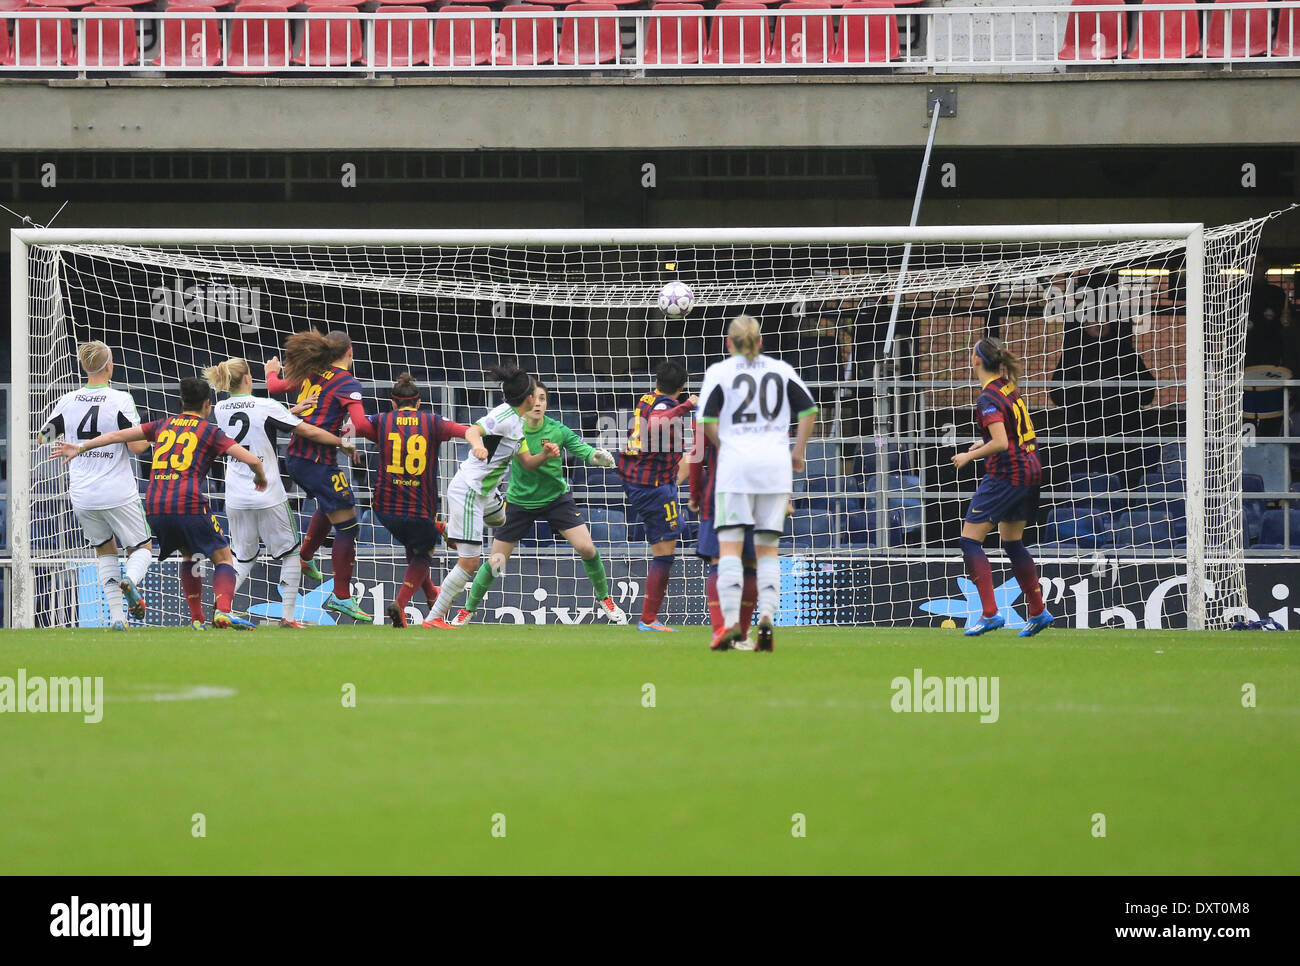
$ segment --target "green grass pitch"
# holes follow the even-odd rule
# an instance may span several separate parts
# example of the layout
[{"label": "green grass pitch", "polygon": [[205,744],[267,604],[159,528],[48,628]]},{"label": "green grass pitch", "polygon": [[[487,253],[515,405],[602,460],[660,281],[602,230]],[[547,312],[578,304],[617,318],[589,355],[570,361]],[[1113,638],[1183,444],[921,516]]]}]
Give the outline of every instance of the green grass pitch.
[{"label": "green grass pitch", "polygon": [[[0,632],[0,674],[102,676],[107,697],[102,722],[93,725],[72,714],[0,714],[0,855],[7,873],[958,873],[1207,874],[1300,872],[1300,838],[1293,833],[1300,788],[1300,649],[1293,634],[1050,631],[1028,641],[1003,632],[969,640],[953,629],[779,628],[776,654],[710,653],[702,627],[669,636],[608,627],[473,626],[457,633],[355,627],[198,633],[186,630]],[[974,713],[895,713],[891,680],[923,674],[998,677],[999,720],[984,725]],[[1243,708],[1243,685],[1255,685],[1257,707]],[[347,684],[356,686],[356,707],[342,706]],[[196,812],[207,834],[194,836]]]}]

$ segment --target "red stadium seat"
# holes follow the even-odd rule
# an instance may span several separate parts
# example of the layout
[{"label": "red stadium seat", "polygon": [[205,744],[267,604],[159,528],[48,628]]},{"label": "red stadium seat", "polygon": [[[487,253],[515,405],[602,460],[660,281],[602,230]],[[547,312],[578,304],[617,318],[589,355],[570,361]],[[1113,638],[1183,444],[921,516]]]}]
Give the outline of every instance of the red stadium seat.
[{"label": "red stadium seat", "polygon": [[293,63],[308,66],[344,66],[359,62],[363,57],[363,48],[361,19],[355,15],[355,7],[336,4],[313,4],[308,7],[308,12],[350,14],[354,16],[332,20],[305,20],[301,50],[293,59]]},{"label": "red stadium seat", "polygon": [[[488,62],[492,57],[493,35],[493,22],[490,16],[481,18],[436,19],[435,24],[431,63],[436,66],[471,66]],[[476,13],[491,14],[491,8],[484,5],[448,5],[439,9],[439,13]]]},{"label": "red stadium seat", "polygon": [[[134,20],[119,18],[87,19],[83,25],[81,41],[85,48],[84,62],[87,67],[123,67],[138,64],[140,52],[136,31],[139,24]],[[129,8],[118,6],[95,6],[84,8],[88,11],[130,13]]]},{"label": "red stadium seat", "polygon": [[71,21],[65,17],[16,20],[10,64],[21,67],[51,67],[75,62],[75,50]]},{"label": "red stadium seat", "polygon": [[[525,66],[551,63],[555,56],[556,32],[555,18],[551,16],[501,17],[498,24],[498,40],[495,63],[513,66]],[[504,7],[502,13],[550,12],[554,9],[551,5],[532,4],[512,4]]]},{"label": "red stadium seat", "polygon": [[1273,57],[1295,57],[1300,56],[1300,10],[1291,9],[1279,11],[1276,43],[1270,52]]},{"label": "red stadium seat", "polygon": [[0,66],[6,66],[10,64],[12,55],[9,40],[9,33],[7,24],[0,24]]},{"label": "red stadium seat", "polygon": [[879,14],[869,15],[860,11],[871,9],[892,9],[894,4],[885,0],[860,0],[844,4],[839,37],[830,62],[851,64],[884,63],[897,59],[901,53],[896,16]]},{"label": "red stadium seat", "polygon": [[0,0],[0,11],[12,11],[25,9],[28,5],[27,0]]},{"label": "red stadium seat", "polygon": [[[714,17],[708,46],[704,58],[704,63],[723,64],[752,63],[765,62],[770,45],[766,13],[752,16],[738,16]],[[765,5],[751,0],[737,0],[737,2],[722,2],[717,5],[717,10],[766,10]]]},{"label": "red stadium seat", "polygon": [[703,14],[690,14],[689,11],[703,11],[703,5],[699,3],[656,3],[652,9],[667,12],[682,12],[683,16],[647,19],[643,60],[646,65],[674,65],[699,63],[707,35]]},{"label": "red stadium seat", "polygon": [[[229,48],[225,61],[227,69],[233,73],[246,74],[270,73],[288,66],[291,47],[290,24],[286,18],[251,18],[230,22],[228,29]],[[240,13],[254,13],[285,12],[284,4],[260,0],[243,0],[233,9]]]},{"label": "red stadium seat", "polygon": [[[1180,60],[1186,57],[1198,56],[1201,52],[1201,37],[1200,16],[1199,12],[1155,11],[1144,11],[1140,14],[1137,37],[1131,50],[1126,54],[1127,58]],[[1164,0],[1144,0],[1145,4],[1166,2]]]},{"label": "red stadium seat", "polygon": [[212,6],[188,5],[179,7],[174,3],[167,9],[193,14],[193,19],[168,19],[161,22],[161,45],[159,56],[152,61],[155,65],[169,67],[183,67],[216,66],[222,63],[222,42],[219,22],[214,18],[203,18],[203,14],[216,12]]},{"label": "red stadium seat", "polygon": [[[785,16],[777,17],[771,55],[768,59],[794,64],[819,64],[826,63],[835,46],[834,17],[824,13],[808,13],[801,16]],[[790,2],[782,4],[781,9],[789,11],[806,10],[826,10],[825,4],[814,2]]]},{"label": "red stadium seat", "polygon": [[[605,17],[567,18],[562,23],[556,63],[568,65],[593,65],[618,61],[620,54],[619,24],[616,16]],[[617,11],[617,7],[611,3],[583,3],[571,3],[566,9],[571,12],[588,11]]]},{"label": "red stadium seat", "polygon": [[1209,24],[1206,36],[1205,55],[1212,58],[1238,58],[1255,56],[1266,53],[1271,39],[1267,9],[1227,10],[1221,9],[1247,0],[1216,0],[1214,9],[1209,16]]},{"label": "red stadium seat", "polygon": [[406,5],[387,5],[376,8],[378,16],[374,22],[374,63],[368,65],[374,67],[406,67],[429,63],[431,53],[433,21],[425,10]]},{"label": "red stadium seat", "polygon": [[1116,59],[1124,53],[1128,44],[1126,0],[1072,0],[1072,6],[1113,6],[1118,9],[1114,12],[1073,13],[1068,16],[1064,43],[1057,56],[1059,60],[1076,60],[1091,61]]}]

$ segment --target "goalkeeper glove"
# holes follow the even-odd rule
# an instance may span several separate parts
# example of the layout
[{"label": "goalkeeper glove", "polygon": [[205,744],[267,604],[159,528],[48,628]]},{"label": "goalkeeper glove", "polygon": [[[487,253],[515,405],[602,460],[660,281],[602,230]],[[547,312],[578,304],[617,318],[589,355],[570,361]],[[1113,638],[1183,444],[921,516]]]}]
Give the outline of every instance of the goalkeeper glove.
[{"label": "goalkeeper glove", "polygon": [[589,463],[592,465],[605,468],[613,468],[616,464],[615,457],[607,450],[598,448],[594,450],[589,459]]}]

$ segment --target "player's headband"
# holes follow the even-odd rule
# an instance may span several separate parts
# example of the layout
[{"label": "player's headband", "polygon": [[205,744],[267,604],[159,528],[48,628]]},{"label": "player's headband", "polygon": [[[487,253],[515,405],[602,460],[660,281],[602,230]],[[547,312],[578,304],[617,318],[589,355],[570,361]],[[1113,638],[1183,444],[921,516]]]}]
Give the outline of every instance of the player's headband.
[{"label": "player's headband", "polygon": [[409,400],[413,399],[418,400],[420,397],[420,392],[418,387],[412,386],[403,390],[394,389],[389,392],[392,399],[399,400]]},{"label": "player's headband", "polygon": [[996,364],[986,356],[981,347],[982,341],[976,343],[975,350],[976,353],[983,362],[988,366],[992,367]]}]

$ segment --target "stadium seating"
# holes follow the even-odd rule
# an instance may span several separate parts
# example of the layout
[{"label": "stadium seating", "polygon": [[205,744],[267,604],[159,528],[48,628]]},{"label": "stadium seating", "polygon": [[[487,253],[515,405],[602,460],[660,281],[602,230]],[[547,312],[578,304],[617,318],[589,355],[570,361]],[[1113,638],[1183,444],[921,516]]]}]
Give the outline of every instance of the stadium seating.
[{"label": "stadium seating", "polygon": [[[291,46],[290,25],[287,19],[267,19],[251,18],[232,25],[229,30],[229,48],[226,59],[226,68],[237,74],[265,74],[284,68],[288,63]],[[282,12],[286,9],[282,4],[260,0],[244,0],[235,7],[236,12]]]},{"label": "stadium seating", "polygon": [[[472,66],[488,62],[492,56],[493,36],[492,22],[481,19],[458,18],[454,19],[437,19],[435,23],[431,63],[435,66]],[[490,13],[491,8],[484,5],[448,5],[440,8],[440,13]]]},{"label": "stadium seating", "polygon": [[[139,63],[139,46],[136,31],[139,24],[133,20],[114,18],[105,18],[87,21],[82,32],[81,43],[85,47],[84,59],[86,66],[101,67],[125,67]],[[94,6],[85,7],[85,11],[130,13],[129,8],[124,6]]]},{"label": "stadium seating", "polygon": [[1290,9],[1277,12],[1276,40],[1271,52],[1272,57],[1291,57],[1300,56],[1300,10]]},{"label": "stadium seating", "polygon": [[[618,61],[620,53],[620,45],[618,19],[615,15],[610,17],[571,18],[564,21],[561,28],[560,41],[555,63],[567,65],[595,65]],[[617,6],[612,3],[583,3],[572,3],[566,8],[570,11],[617,11]]]},{"label": "stadium seating", "polygon": [[[363,45],[361,19],[354,16],[346,19],[328,20],[309,20],[304,23],[300,52],[293,57],[293,63],[310,66],[335,66],[348,65],[359,62],[363,56]],[[309,5],[309,12],[344,14],[356,12],[352,6],[335,3]]]},{"label": "stadium seating", "polygon": [[[1200,16],[1198,12],[1144,11],[1139,16],[1137,34],[1132,48],[1125,56],[1129,58],[1154,59],[1180,59],[1184,57],[1197,56],[1201,53],[1201,33]],[[1144,4],[1159,3],[1164,0],[1143,0]]]},{"label": "stadium seating", "polygon": [[[1162,510],[1173,515],[1182,516],[1185,512],[1185,497],[1187,482],[1184,477],[1167,474],[1157,470],[1146,474],[1139,485],[1139,489],[1147,491],[1146,508],[1152,510]],[[1142,509],[1137,505],[1143,501],[1139,498],[1134,500],[1134,508]]]},{"label": "stadium seating", "polygon": [[831,63],[850,64],[884,63],[897,59],[900,54],[900,48],[896,15],[871,15],[855,12],[871,9],[891,8],[895,5],[889,0],[857,0],[844,4],[836,46],[830,57]]},{"label": "stadium seating", "polygon": [[216,19],[202,17],[201,14],[216,12],[213,5],[198,5],[179,7],[173,3],[168,10],[182,9],[194,15],[195,19],[161,21],[161,45],[158,57],[152,62],[156,65],[174,67],[216,66],[221,64],[223,55],[220,26]]},{"label": "stadium seating", "polygon": [[1049,514],[1044,530],[1044,538],[1049,541],[1068,542],[1079,547],[1096,547],[1110,545],[1113,541],[1113,515],[1107,512],[1093,512],[1087,509],[1068,507],[1054,507]]},{"label": "stadium seating", "polygon": [[697,3],[656,3],[652,9],[669,12],[682,12],[682,16],[649,19],[646,28],[643,61],[648,65],[671,65],[699,63],[707,32],[702,15],[686,13],[690,11],[701,11],[704,5]]},{"label": "stadium seating", "polygon": [[10,63],[22,67],[47,67],[76,62],[71,20],[62,18],[38,20],[32,19],[16,20]]},{"label": "stadium seating", "polygon": [[1205,56],[1213,58],[1240,58],[1263,54],[1269,49],[1270,35],[1268,11],[1262,8],[1231,10],[1232,6],[1247,0],[1216,0],[1214,8],[1209,16],[1209,25],[1206,33]]},{"label": "stadium seating", "polygon": [[[1070,476],[1063,489],[1070,491],[1103,494],[1119,493],[1123,489],[1121,480],[1117,476],[1102,474],[1075,474]],[[1121,508],[1123,500],[1099,496],[1090,498],[1077,496],[1064,499],[1062,505],[1081,510],[1090,510],[1096,512],[1109,512]]]},{"label": "stadium seating", "polygon": [[833,516],[808,512],[798,512],[789,520],[789,533],[796,548],[826,549],[832,546],[834,541]]},{"label": "stadium seating", "polygon": [[[784,61],[794,64],[821,64],[827,62],[835,46],[834,18],[827,13],[809,13],[799,17],[780,17],[776,21],[771,59]],[[781,4],[781,10],[792,10],[825,11],[825,3],[811,2],[791,2]]]},{"label": "stadium seating", "polygon": [[1057,56],[1059,60],[1113,60],[1121,56],[1128,46],[1126,0],[1101,0],[1097,3],[1090,0],[1072,0],[1072,6],[1113,6],[1118,9],[1113,13],[1105,12],[1071,13],[1067,19],[1066,33],[1063,45]]},{"label": "stadium seating", "polygon": [[423,9],[405,5],[385,5],[377,8],[378,17],[374,22],[374,62],[369,66],[378,67],[407,67],[429,63],[432,40],[432,20]]},{"label": "stadium seating", "polygon": [[1126,514],[1119,514],[1113,518],[1114,544],[1119,547],[1170,549],[1185,542],[1185,522],[1180,527],[1177,521],[1160,513],[1135,512]]},{"label": "stadium seating", "polygon": [[[767,17],[762,15],[748,16],[713,17],[708,46],[703,57],[703,63],[722,64],[740,64],[765,62],[770,47]],[[766,10],[766,5],[750,0],[727,0],[716,5],[718,11],[757,10]]]},{"label": "stadium seating", "polygon": [[[555,17],[539,16],[504,18],[499,19],[498,30],[501,40],[497,59],[499,63],[521,66],[551,63],[555,58],[556,35]],[[538,4],[511,4],[503,7],[503,13],[513,13],[534,12],[539,14],[553,11],[554,6]],[[553,350],[558,364],[566,362],[557,343]],[[572,371],[572,361],[568,359],[569,369],[564,370],[557,367],[554,372]]]}]

